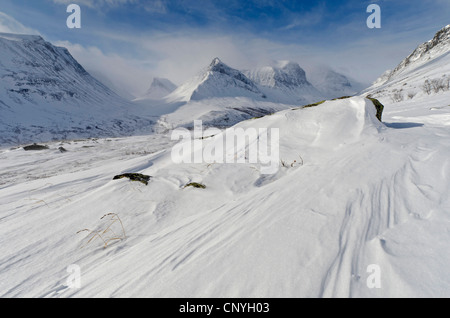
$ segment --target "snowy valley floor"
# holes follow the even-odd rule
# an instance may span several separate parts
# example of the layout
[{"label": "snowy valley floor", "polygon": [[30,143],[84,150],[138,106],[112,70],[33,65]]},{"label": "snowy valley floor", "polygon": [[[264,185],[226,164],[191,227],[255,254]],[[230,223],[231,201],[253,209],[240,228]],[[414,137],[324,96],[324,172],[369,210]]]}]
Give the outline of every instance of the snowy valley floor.
[{"label": "snowy valley floor", "polygon": [[[169,156],[174,142],[166,135],[49,143],[49,151],[25,151],[21,148],[0,150],[0,297],[450,297],[450,106],[445,95],[429,104],[425,101],[392,104],[385,100],[384,124],[377,123],[368,101],[361,98],[330,102],[308,109],[282,111],[273,115],[240,123],[239,127],[275,127],[280,129],[280,158],[288,164],[273,175],[263,175],[256,164],[174,164]],[[122,222],[126,238],[112,241],[105,249],[100,238],[88,242],[87,232],[76,233],[84,229],[104,229],[106,219],[101,219],[106,213],[116,213]],[[126,179],[112,180],[114,176],[126,172],[138,172],[153,176],[147,185]],[[81,271],[81,288],[69,288],[70,267],[74,263]],[[371,264],[379,268],[380,288],[369,288]],[[190,182],[202,182],[207,188],[183,187]],[[120,237],[122,230],[116,221],[114,231]],[[61,145],[68,151],[62,154],[58,149]]]}]

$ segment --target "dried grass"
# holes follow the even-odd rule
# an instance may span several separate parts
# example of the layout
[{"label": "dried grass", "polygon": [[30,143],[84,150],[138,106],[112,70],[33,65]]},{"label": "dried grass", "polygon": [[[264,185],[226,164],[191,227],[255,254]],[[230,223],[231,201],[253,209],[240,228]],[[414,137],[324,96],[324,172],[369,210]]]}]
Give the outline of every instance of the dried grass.
[{"label": "dried grass", "polygon": [[[107,219],[103,229],[97,230],[83,229],[77,232],[77,234],[84,232],[90,232],[87,236],[87,242],[80,248],[83,248],[92,242],[97,238],[101,239],[103,243],[103,247],[106,248],[110,242],[125,239],[126,235],[124,227],[122,222],[119,216],[115,213],[108,213],[101,217],[101,220]],[[117,226],[118,223],[121,226]]]}]

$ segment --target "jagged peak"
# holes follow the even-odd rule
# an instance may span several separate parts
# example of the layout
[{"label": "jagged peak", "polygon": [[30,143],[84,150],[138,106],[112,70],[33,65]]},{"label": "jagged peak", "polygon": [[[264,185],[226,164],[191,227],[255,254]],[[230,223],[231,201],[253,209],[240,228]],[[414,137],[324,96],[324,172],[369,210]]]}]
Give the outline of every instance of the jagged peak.
[{"label": "jagged peak", "polygon": [[221,60],[217,57],[213,59],[210,65],[210,67],[213,67],[219,64],[223,64]]},{"label": "jagged peak", "polygon": [[239,72],[239,71],[232,68],[224,63],[218,58],[216,58],[218,57],[214,58],[210,64],[207,69],[208,73],[209,72],[230,73]]},{"label": "jagged peak", "polygon": [[271,66],[267,66],[256,69],[251,71],[247,71],[248,76],[259,84],[263,86],[274,87],[296,87],[310,84],[307,80],[305,71],[301,68],[299,64],[291,61],[284,60],[274,62]]}]

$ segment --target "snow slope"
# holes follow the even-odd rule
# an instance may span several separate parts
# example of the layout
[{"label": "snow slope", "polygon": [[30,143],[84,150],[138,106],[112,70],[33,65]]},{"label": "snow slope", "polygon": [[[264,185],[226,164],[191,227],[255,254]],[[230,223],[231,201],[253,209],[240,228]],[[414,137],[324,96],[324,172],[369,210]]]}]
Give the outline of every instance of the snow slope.
[{"label": "snow slope", "polygon": [[[328,70],[326,74],[334,74],[329,76],[317,75],[316,79],[320,77],[321,92],[307,80],[305,71],[297,63],[288,61],[280,61],[271,66],[250,70],[239,71],[228,66],[216,57],[202,74],[185,83],[163,99],[157,106],[152,106],[153,109],[158,109],[161,115],[157,124],[158,130],[162,131],[180,126],[191,127],[195,119],[202,120],[205,125],[217,127],[229,127],[243,120],[268,114],[278,111],[313,103],[321,100],[355,94],[347,79],[342,75]],[[138,103],[145,104],[146,99],[141,99]]]},{"label": "snow slope", "polygon": [[385,72],[373,85],[362,92],[364,94],[369,94],[377,98],[389,98],[391,102],[396,103],[408,100],[424,100],[435,95],[448,94],[450,90],[450,24],[436,33],[433,39],[420,45],[393,70]]},{"label": "snow slope", "polygon": [[350,81],[346,76],[335,71],[328,67],[322,66],[318,66],[313,68],[308,74],[308,78],[311,83],[320,93],[325,99],[330,99],[337,98],[343,96],[352,96],[356,94],[365,87],[360,87],[359,88],[360,84]]},{"label": "snow slope", "polygon": [[[442,33],[433,44],[440,52],[416,65],[412,62],[401,72],[365,92],[379,98],[384,104],[383,122],[378,121],[373,103],[362,96],[336,100],[305,108],[254,99],[242,83],[233,87],[250,96],[211,98],[153,105],[161,112],[160,125],[166,129],[164,133],[138,137],[95,139],[47,143],[49,150],[27,152],[22,148],[0,147],[0,297],[450,297],[450,107],[448,90],[417,93],[413,98],[395,99],[394,94],[404,85],[418,91],[424,80],[445,77],[448,73],[448,56],[440,42],[446,43]],[[224,156],[229,162],[176,163],[172,151],[188,144],[171,139],[171,129],[200,118],[208,125],[232,124],[256,111],[262,115],[270,108],[276,113],[242,121],[231,128],[257,132],[247,143],[238,143],[233,147],[224,142],[229,131],[206,131],[192,143],[194,156],[187,152],[181,158],[204,156],[225,145]],[[249,162],[255,143],[260,147],[266,130],[279,135],[271,150],[280,150],[271,162],[276,169],[267,174],[263,147],[257,148],[259,161]],[[105,249],[100,237],[90,241],[89,231],[104,231],[110,224],[115,238]],[[123,179],[113,180],[114,176],[127,172],[143,173],[151,176],[148,185]],[[80,271],[80,288],[72,288],[74,264]],[[240,79],[239,73],[226,71],[229,85]],[[104,214],[115,213],[122,221],[111,224]],[[203,183],[206,189],[185,186],[192,182]],[[134,103],[135,107],[145,109],[145,104]],[[374,286],[374,269],[379,286]]]},{"label": "snow slope", "polygon": [[173,110],[162,115],[155,126],[162,131],[172,130],[177,127],[185,127],[192,128],[194,120],[201,120],[205,126],[222,128],[232,126],[244,120],[250,119],[255,117],[259,117],[279,111],[291,108],[293,106],[288,104],[283,104],[267,101],[259,101],[252,98],[244,97],[228,97],[214,98],[212,97],[207,99],[196,101],[190,101],[186,103],[174,104],[167,104],[159,108],[164,109],[170,106]]},{"label": "snow slope", "polygon": [[62,139],[126,135],[140,131],[149,132],[155,120],[140,108],[120,97],[87,73],[84,69],[70,54],[65,48],[55,46],[45,41],[39,36],[16,35],[0,33],[0,145],[16,144]]},{"label": "snow slope", "polygon": [[260,100],[265,98],[264,94],[260,92],[256,85],[241,72],[226,65],[218,58],[214,58],[212,62],[202,74],[193,78],[178,88],[165,99],[169,102],[180,101],[194,101],[218,97],[248,97]]},{"label": "snow slope", "polygon": [[[151,107],[159,110],[160,116],[156,126],[159,131],[165,131],[180,127],[192,127],[194,120],[202,120],[205,126],[221,127],[229,127],[243,120],[261,116],[292,107],[292,104],[282,104],[266,96],[263,92],[262,88],[241,72],[226,65],[216,57],[202,74],[183,84],[157,104]],[[146,100],[135,101],[146,106]]]},{"label": "snow slope", "polygon": [[[9,168],[2,174],[0,192],[0,297],[450,297],[449,253],[450,241],[450,140],[448,109],[431,110],[421,121],[413,121],[414,111],[426,108],[421,103],[403,102],[404,112],[387,103],[383,124],[377,121],[373,104],[362,96],[328,102],[311,108],[284,110],[272,115],[241,122],[236,126],[244,129],[279,128],[280,163],[275,174],[262,174],[258,163],[213,164],[207,163],[175,164],[170,153],[175,142],[166,135],[105,140],[89,140],[62,144],[68,151],[64,153],[57,151],[58,143],[49,143],[50,150],[42,152],[26,152],[22,149],[3,149],[0,154],[2,166]],[[82,229],[101,229],[102,215],[117,212],[124,225],[126,239],[113,241],[105,249],[100,239],[87,243],[86,232],[75,234]],[[112,176],[125,172],[139,172],[153,176],[148,185],[124,180],[112,180]],[[81,288],[69,289],[70,267],[73,263],[81,269]],[[381,288],[369,288],[370,273],[366,270],[374,264],[380,267]],[[219,141],[219,135],[201,140],[201,150],[207,149]],[[183,188],[189,182],[202,182],[207,189]]]},{"label": "snow slope", "polygon": [[273,66],[268,66],[253,70],[245,71],[245,74],[252,80],[259,85],[260,90],[264,92],[268,100],[287,104],[309,104],[309,103],[324,99],[324,95],[320,92],[308,82],[305,71],[296,63],[288,61],[279,61]]}]

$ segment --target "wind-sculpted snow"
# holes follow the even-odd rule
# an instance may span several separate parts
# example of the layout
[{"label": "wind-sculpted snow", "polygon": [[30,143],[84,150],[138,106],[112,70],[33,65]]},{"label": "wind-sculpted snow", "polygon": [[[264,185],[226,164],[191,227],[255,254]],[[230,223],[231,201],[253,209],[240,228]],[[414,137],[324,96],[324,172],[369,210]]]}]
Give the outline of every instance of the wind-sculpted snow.
[{"label": "wind-sculpted snow", "polygon": [[[235,128],[280,128],[280,165],[278,171],[270,175],[261,174],[258,165],[248,163],[234,164],[204,163],[176,164],[171,159],[172,141],[162,135],[67,142],[65,154],[57,151],[58,143],[50,143],[48,152],[30,153],[19,149],[2,151],[0,155],[9,172],[0,180],[9,180],[0,190],[1,218],[0,273],[2,297],[402,297],[448,297],[450,288],[448,269],[450,188],[449,131],[438,122],[424,126],[408,124],[394,129],[392,113],[386,117],[388,127],[378,121],[372,103],[364,98],[352,98],[323,103],[315,107],[285,111],[240,123]],[[101,217],[108,213],[119,215],[127,236],[108,244],[106,248],[100,239],[87,242],[85,236],[76,232],[86,228],[95,229]],[[112,181],[113,175],[134,172],[152,176],[147,185],[123,179]],[[73,266],[80,268],[81,280],[80,288],[71,288],[68,269]],[[370,269],[374,265],[380,268],[380,288],[370,288]],[[205,149],[218,139],[202,139]],[[203,184],[205,188],[185,187],[193,183]]]}]

